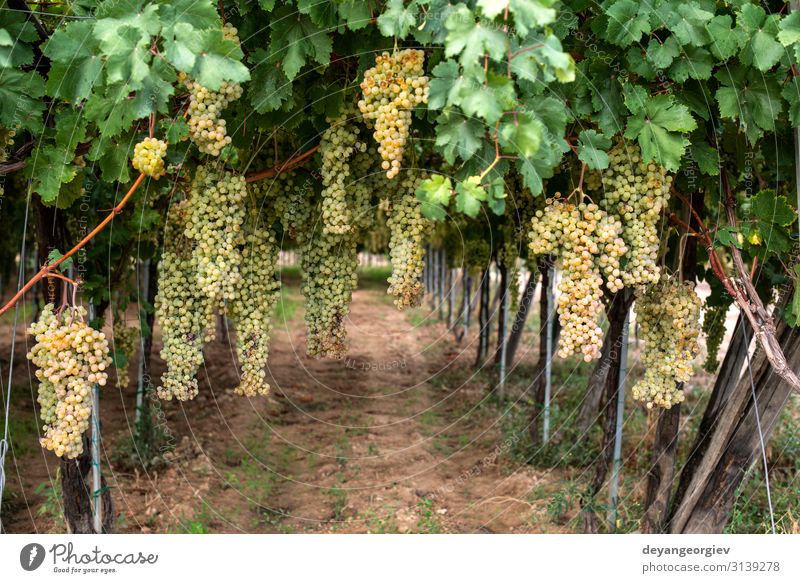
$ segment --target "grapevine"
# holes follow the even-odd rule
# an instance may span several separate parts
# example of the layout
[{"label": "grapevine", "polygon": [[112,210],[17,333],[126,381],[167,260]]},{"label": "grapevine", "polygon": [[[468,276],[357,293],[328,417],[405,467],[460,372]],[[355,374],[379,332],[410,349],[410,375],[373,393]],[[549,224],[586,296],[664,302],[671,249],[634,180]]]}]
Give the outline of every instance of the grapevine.
[{"label": "grapevine", "polygon": [[365,119],[374,126],[374,136],[379,145],[378,149],[387,178],[391,179],[399,173],[406,143],[409,136],[412,114],[412,108],[428,101],[428,78],[423,75],[424,51],[409,49],[396,52],[391,55],[385,52],[377,57],[375,66],[366,71],[361,87],[363,96],[358,105]]},{"label": "grapevine", "polygon": [[663,275],[659,282],[646,288],[637,289],[636,302],[636,313],[645,347],[642,356],[645,373],[643,378],[634,385],[632,392],[634,399],[645,402],[648,408],[659,407],[668,409],[684,400],[684,394],[680,383],[686,382],[693,373],[693,360],[699,351],[698,339],[700,332],[701,301],[697,295],[692,282],[680,282]]},{"label": "grapevine", "polygon": [[81,307],[69,307],[60,312],[55,312],[53,304],[47,304],[38,321],[31,325],[27,333],[35,338],[36,343],[27,356],[37,368],[35,374],[39,381],[38,400],[41,407],[44,437],[40,439],[41,446],[52,451],[58,456],[73,459],[83,452],[82,434],[88,429],[92,406],[91,392],[94,385],[104,386],[107,381],[107,369],[111,364],[106,338],[103,333],[88,326],[85,322],[86,310]]}]

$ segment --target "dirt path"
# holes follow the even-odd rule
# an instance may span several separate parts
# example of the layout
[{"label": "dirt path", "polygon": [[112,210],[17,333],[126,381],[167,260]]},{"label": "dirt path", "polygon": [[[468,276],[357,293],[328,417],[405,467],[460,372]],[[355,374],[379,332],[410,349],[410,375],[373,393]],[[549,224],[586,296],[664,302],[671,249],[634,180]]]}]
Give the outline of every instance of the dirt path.
[{"label": "dirt path", "polygon": [[[506,453],[521,436],[501,432],[502,407],[486,402],[491,374],[472,371],[473,346],[456,346],[441,324],[426,317],[424,308],[408,314],[395,310],[379,290],[360,290],[355,294],[348,329],[350,352],[345,361],[316,360],[305,357],[301,309],[275,326],[270,359],[272,397],[244,400],[229,391],[236,381],[230,345],[218,341],[207,349],[201,396],[189,403],[164,403],[159,425],[176,446],[166,466],[148,473],[128,468],[118,460],[132,426],[133,405],[131,391],[103,394],[103,422],[107,438],[106,467],[120,516],[120,532],[536,532],[561,530],[546,520],[546,501],[532,494],[557,487],[557,474],[511,463]],[[33,434],[33,444],[17,440],[18,455],[12,468],[12,512],[5,525],[12,532],[58,530],[57,509],[47,502],[48,482],[55,476],[56,461],[38,451]],[[23,409],[31,404],[30,398],[15,403]],[[155,362],[154,376],[161,374],[160,362]],[[38,484],[44,484],[41,493],[31,495]]]}]

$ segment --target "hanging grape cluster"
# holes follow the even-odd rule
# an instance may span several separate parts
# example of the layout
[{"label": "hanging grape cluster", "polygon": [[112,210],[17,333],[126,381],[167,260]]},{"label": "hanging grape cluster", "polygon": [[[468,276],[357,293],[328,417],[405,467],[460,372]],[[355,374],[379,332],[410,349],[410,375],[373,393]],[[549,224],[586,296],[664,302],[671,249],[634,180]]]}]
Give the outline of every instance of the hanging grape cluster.
[{"label": "hanging grape cluster", "polygon": [[157,389],[158,398],[168,400],[175,398],[182,401],[194,398],[198,391],[196,374],[203,361],[203,344],[209,313],[213,311],[213,304],[202,292],[197,283],[197,276],[194,265],[191,241],[187,239],[184,233],[188,219],[188,201],[184,200],[172,207],[168,213],[163,252],[158,267],[159,278],[155,306],[155,313],[161,329],[163,346],[160,355],[168,367],[161,378],[162,384]]},{"label": "hanging grape cluster", "polygon": [[34,336],[36,343],[27,356],[37,368],[35,373],[39,382],[38,399],[41,409],[40,416],[43,422],[44,437],[40,439],[41,446],[52,451],[58,456],[70,459],[77,457],[83,452],[82,435],[89,427],[92,404],[92,391],[94,383],[103,387],[107,381],[107,370],[111,363],[107,341],[103,333],[88,326],[85,322],[86,311],[83,307],[67,308],[56,314],[53,304],[47,304],[38,321],[31,325],[27,334]]},{"label": "hanging grape cluster", "polygon": [[635,400],[646,402],[648,408],[659,407],[667,409],[684,400],[684,392],[679,384],[688,381],[693,371],[693,361],[699,350],[701,301],[697,295],[693,283],[673,280],[664,275],[659,282],[646,288],[637,288],[636,311],[641,337],[646,343],[641,357],[645,370],[644,377],[633,386],[632,393]]},{"label": "hanging grape cluster", "polygon": [[559,354],[563,358],[579,353],[587,362],[599,357],[602,346],[603,332],[599,325],[599,319],[603,311],[603,289],[604,275],[608,291],[615,292],[623,288],[619,261],[627,250],[620,234],[622,227],[619,222],[592,203],[573,204],[556,199],[549,202],[544,210],[537,211],[531,225],[529,249],[534,255],[554,255],[558,258],[561,268],[558,303],[559,320],[562,327]]},{"label": "hanging grape cluster", "polygon": [[610,213],[617,216],[624,226],[622,235],[628,250],[625,259],[622,280],[628,286],[648,285],[659,281],[660,270],[657,264],[660,243],[659,222],[662,210],[668,202],[672,179],[664,168],[651,163],[643,163],[639,146],[634,143],[621,143],[609,153],[610,165],[602,176],[605,197],[600,204]]},{"label": "hanging grape cluster", "polygon": [[391,200],[387,223],[390,230],[389,250],[392,272],[389,281],[388,293],[395,297],[394,303],[399,310],[420,305],[424,294],[424,288],[420,280],[423,273],[425,249],[423,243],[424,237],[431,227],[431,222],[422,215],[421,204],[416,195],[416,191],[424,176],[407,173],[400,181],[397,192]]},{"label": "hanging grape cluster", "polygon": [[242,254],[240,291],[231,302],[231,314],[236,330],[236,341],[237,353],[242,372],[239,386],[235,389],[235,393],[249,397],[268,394],[270,388],[265,379],[265,368],[268,361],[272,311],[279,296],[280,284],[276,277],[279,249],[275,234],[258,214],[254,210],[247,219],[245,226],[246,239]]},{"label": "hanging grape cluster", "polygon": [[[189,136],[201,152],[214,156],[219,156],[223,149],[231,143],[231,138],[227,133],[226,120],[221,117],[223,111],[231,103],[238,100],[242,96],[243,90],[240,84],[223,81],[218,91],[213,91],[193,80],[191,80],[186,73],[181,72],[178,79],[184,84],[189,92],[188,116]],[[227,22],[223,28],[223,35],[226,39],[239,43],[238,30]]]},{"label": "hanging grape cluster", "polygon": [[199,167],[188,198],[188,219],[184,234],[186,238],[194,243],[192,259],[196,281],[202,294],[208,299],[206,317],[206,332],[207,340],[213,339],[215,332],[214,310],[219,307],[224,311],[226,303],[236,297],[239,292],[241,255],[241,246],[244,241],[242,227],[245,219],[247,191],[244,177],[235,175],[229,172],[218,173]]},{"label": "hanging grape cluster", "polygon": [[420,50],[408,49],[390,54],[386,52],[378,56],[374,67],[366,71],[361,87],[363,94],[363,99],[359,101],[358,106],[366,121],[374,127],[374,137],[379,145],[378,149],[387,178],[391,179],[399,173],[406,144],[409,136],[412,117],[412,108],[428,101],[428,79],[424,74],[424,52]]},{"label": "hanging grape cluster", "polygon": [[162,177],[166,173],[164,160],[167,150],[167,145],[165,141],[154,138],[147,137],[134,146],[134,154],[132,162],[133,167],[140,172],[155,179]]},{"label": "hanging grape cluster", "polygon": [[706,305],[703,317],[702,329],[706,337],[706,348],[707,352],[703,367],[708,372],[713,374],[719,365],[718,355],[725,333],[726,318],[729,306],[727,305]]},{"label": "hanging grape cluster", "polygon": [[365,142],[359,140],[360,127],[348,119],[349,111],[336,120],[328,120],[330,125],[322,134],[319,151],[322,158],[320,171],[322,178],[322,213],[323,229],[326,234],[343,234],[349,232],[352,228],[348,204],[348,189],[352,188],[351,162],[355,152],[365,152],[367,147]]},{"label": "hanging grape cluster", "polygon": [[123,320],[119,320],[115,317],[112,340],[114,351],[117,356],[117,362],[115,365],[117,372],[117,386],[121,388],[126,388],[129,384],[130,380],[129,375],[129,367],[130,361],[138,349],[139,328],[135,326],[127,326]]}]

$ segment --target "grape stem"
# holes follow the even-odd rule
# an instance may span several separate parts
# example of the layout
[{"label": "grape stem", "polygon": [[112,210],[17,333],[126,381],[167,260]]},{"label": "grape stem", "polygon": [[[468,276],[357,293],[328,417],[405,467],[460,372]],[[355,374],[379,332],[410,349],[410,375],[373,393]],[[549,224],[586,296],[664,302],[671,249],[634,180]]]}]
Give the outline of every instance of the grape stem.
[{"label": "grape stem", "polygon": [[[745,266],[740,250],[735,246],[731,246],[730,251],[738,277],[737,283],[742,287],[734,298],[749,321],[757,338],[763,347],[765,355],[771,364],[775,373],[790,385],[795,392],[800,392],[800,379],[789,366],[780,344],[777,339],[775,326],[753,284],[750,273]],[[729,224],[733,229],[737,229],[737,223],[735,210],[736,202],[732,192],[727,173],[723,168],[721,179],[725,196],[725,208]]]},{"label": "grape stem", "polygon": [[[738,305],[740,309],[751,325],[768,361],[776,374],[789,384],[793,390],[800,393],[800,379],[789,366],[781,346],[777,339],[775,326],[768,314],[763,303],[752,282],[755,267],[751,273],[746,267],[739,250],[734,244],[729,248],[738,277],[735,282],[728,276],[717,253],[708,229],[686,198],[673,187],[672,191],[693,213],[699,230],[695,230],[671,213],[669,217],[671,221],[684,227],[693,234],[700,237],[706,246],[712,271]],[[722,176],[722,184],[725,195],[725,206],[728,222],[733,229],[737,228],[735,209],[736,204],[731,189],[727,174],[723,169]]]}]

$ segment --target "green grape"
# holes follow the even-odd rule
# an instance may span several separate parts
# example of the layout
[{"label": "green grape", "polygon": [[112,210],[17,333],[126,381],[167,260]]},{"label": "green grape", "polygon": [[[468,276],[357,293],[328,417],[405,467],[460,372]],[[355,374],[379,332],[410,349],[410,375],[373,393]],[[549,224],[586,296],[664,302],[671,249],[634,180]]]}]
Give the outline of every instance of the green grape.
[{"label": "green grape", "polygon": [[158,267],[158,290],[155,301],[155,314],[161,329],[163,346],[160,354],[167,367],[161,378],[162,384],[157,389],[158,398],[169,400],[173,398],[183,401],[192,399],[198,392],[196,373],[203,361],[203,349],[205,332],[208,324],[208,314],[213,312],[214,304],[204,293],[197,280],[192,241],[185,236],[189,212],[189,200],[184,200],[172,206],[168,212],[163,252]]},{"label": "green grape", "polygon": [[235,298],[239,292],[241,255],[241,245],[245,242],[242,227],[245,219],[247,191],[244,177],[227,172],[220,174],[198,167],[188,199],[188,219],[184,233],[185,237],[193,243],[192,261],[197,285],[201,293],[209,300],[206,304],[206,338],[209,342],[214,337],[216,328],[214,312],[217,307],[225,311],[225,304]]},{"label": "green grape", "polygon": [[719,365],[718,355],[725,333],[725,328],[728,305],[706,305],[703,320],[702,329],[706,336],[706,344],[707,354],[703,366],[706,371],[713,374],[717,369]]},{"label": "green grape", "polygon": [[386,52],[378,56],[374,67],[366,71],[361,86],[363,97],[358,104],[360,110],[368,124],[374,125],[374,137],[379,145],[378,151],[382,160],[382,169],[386,171],[387,178],[391,179],[399,173],[406,144],[409,136],[412,117],[412,108],[428,101],[429,84],[427,77],[423,75],[424,52],[420,50],[406,49],[390,54]]},{"label": "green grape", "polygon": [[636,312],[641,338],[646,342],[641,358],[645,369],[644,377],[633,386],[632,393],[634,399],[646,403],[648,408],[659,407],[667,409],[684,400],[684,394],[677,384],[688,381],[693,372],[693,361],[699,350],[699,345],[701,301],[696,293],[694,283],[675,281],[662,274],[659,282],[636,291]]},{"label": "green grape", "polygon": [[328,120],[331,125],[322,135],[319,151],[322,157],[320,172],[322,177],[322,209],[323,231],[328,234],[343,234],[352,230],[351,219],[347,202],[348,188],[352,188],[351,177],[351,163],[355,153],[366,151],[366,144],[358,140],[360,128],[349,120],[350,112],[347,108],[345,113],[335,120]]},{"label": "green grape", "polygon": [[155,179],[162,177],[165,173],[164,155],[166,155],[167,145],[165,141],[147,137],[135,145],[132,163],[133,167],[142,173]]},{"label": "green grape", "polygon": [[127,388],[130,382],[129,373],[129,365],[130,361],[136,353],[139,345],[139,328],[136,326],[126,326],[125,321],[120,321],[115,318],[113,329],[112,340],[114,352],[119,354],[124,355],[124,364],[117,366],[117,385],[121,388]]},{"label": "green grape", "polygon": [[602,181],[605,191],[605,197],[600,203],[609,213],[616,216],[624,226],[622,236],[628,249],[623,266],[622,282],[629,286],[638,286],[651,284],[659,282],[660,270],[657,263],[660,243],[659,223],[662,210],[668,202],[672,178],[665,169],[652,163],[646,164],[642,161],[639,145],[622,142],[609,153],[610,164],[603,174]]},{"label": "green grape", "polygon": [[258,213],[252,212],[245,223],[246,240],[242,254],[240,293],[231,301],[231,314],[236,330],[236,340],[237,354],[242,370],[240,383],[234,391],[238,394],[249,397],[268,394],[270,388],[266,380],[265,367],[268,361],[272,311],[279,296],[280,283],[276,277],[279,247],[275,234],[266,224],[260,223]]},{"label": "green grape", "polygon": [[558,355],[563,358],[580,353],[586,362],[600,357],[603,333],[598,323],[603,313],[603,283],[612,293],[622,289],[620,259],[627,251],[620,234],[622,227],[618,220],[610,216],[593,203],[576,205],[556,199],[549,200],[545,209],[537,211],[531,222],[531,230],[529,236],[529,249],[533,255],[555,255],[560,265],[561,278],[558,285],[557,307],[561,329]]},{"label": "green grape", "polygon": [[32,324],[28,330],[28,334],[35,337],[36,342],[27,356],[37,368],[35,374],[40,383],[37,400],[40,404],[44,436],[40,440],[41,446],[54,452],[58,456],[73,460],[83,452],[82,434],[89,428],[92,405],[92,395],[93,385],[104,386],[107,382],[107,370],[111,362],[105,334],[88,326],[85,322],[86,310],[81,307],[69,307],[58,313],[54,312],[54,304],[47,304],[38,321]]},{"label": "green grape", "polygon": [[422,215],[420,202],[416,196],[416,191],[424,176],[407,173],[401,180],[396,194],[390,200],[390,207],[387,222],[390,232],[389,248],[392,273],[388,280],[389,285],[388,293],[395,297],[394,303],[399,310],[420,305],[424,295],[424,288],[420,280],[423,272],[425,251],[423,239],[431,227],[431,222]]}]

